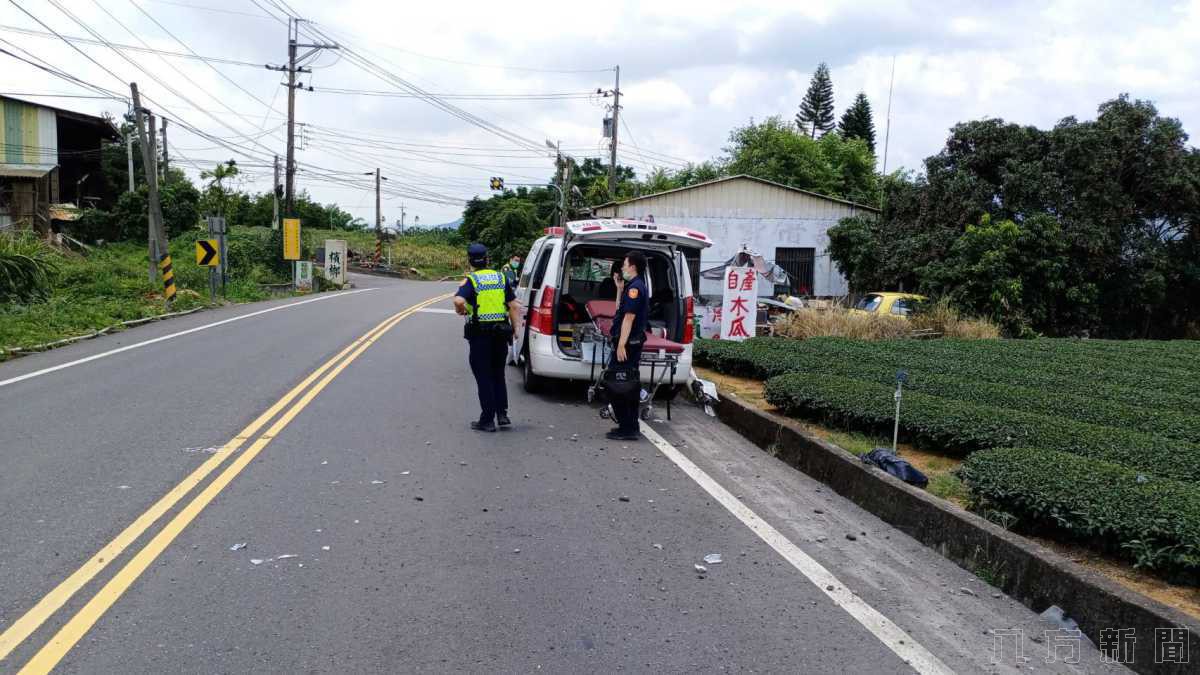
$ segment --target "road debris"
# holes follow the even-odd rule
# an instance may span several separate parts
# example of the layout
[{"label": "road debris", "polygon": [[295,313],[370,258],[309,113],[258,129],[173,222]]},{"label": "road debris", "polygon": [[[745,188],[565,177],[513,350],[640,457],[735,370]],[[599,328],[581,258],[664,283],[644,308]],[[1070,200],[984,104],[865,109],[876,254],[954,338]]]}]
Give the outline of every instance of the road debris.
[{"label": "road debris", "polygon": [[275,557],[276,560],[281,560],[299,557],[297,554],[283,554]]},{"label": "road debris", "polygon": [[704,561],[705,563],[710,565],[717,564],[721,564],[723,561],[721,554],[717,553],[713,553],[705,556]]},{"label": "road debris", "polygon": [[248,545],[248,542],[243,542],[239,543],[236,543],[228,548],[231,551],[237,551],[245,549]]},{"label": "road debris", "polygon": [[977,597],[977,595],[974,591],[969,588],[965,587],[961,587],[959,590],[962,594],[974,597]]},{"label": "road debris", "polygon": [[131,488],[131,486],[127,485],[121,485],[116,489],[122,490],[126,490]]},{"label": "road debris", "polygon": [[411,474],[411,471],[405,471],[401,472],[401,475],[406,476]]},{"label": "road debris", "polygon": [[857,536],[849,533],[845,535],[846,539],[850,541],[855,541],[857,540]]},{"label": "road debris", "polygon": [[255,565],[256,566],[260,565],[266,561],[262,559],[258,559],[256,558],[250,560],[251,564]]},{"label": "road debris", "polygon": [[698,572],[702,573],[706,573],[708,570],[706,566],[699,564],[694,564],[694,569]]},{"label": "road debris", "polygon": [[371,483],[373,485],[381,485],[386,483],[386,481],[380,480],[372,480]]},{"label": "road debris", "polygon": [[629,497],[624,495],[619,497],[619,501],[624,502],[629,502],[631,501]]},{"label": "road debris", "polygon": [[652,546],[656,549],[661,550],[663,549],[663,545],[657,543]]},{"label": "road debris", "polygon": [[331,549],[331,547],[327,545],[321,547],[323,551],[330,551]]}]

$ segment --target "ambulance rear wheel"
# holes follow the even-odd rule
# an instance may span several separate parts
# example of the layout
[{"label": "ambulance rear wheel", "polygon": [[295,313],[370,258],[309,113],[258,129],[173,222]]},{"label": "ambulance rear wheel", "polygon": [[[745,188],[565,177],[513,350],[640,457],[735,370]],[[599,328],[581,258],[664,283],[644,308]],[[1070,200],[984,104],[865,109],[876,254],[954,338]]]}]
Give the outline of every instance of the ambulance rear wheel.
[{"label": "ambulance rear wheel", "polygon": [[528,350],[525,350],[522,355],[521,363],[522,371],[523,389],[528,393],[534,394],[539,393],[543,390],[545,382],[545,378],[533,373],[531,359]]}]

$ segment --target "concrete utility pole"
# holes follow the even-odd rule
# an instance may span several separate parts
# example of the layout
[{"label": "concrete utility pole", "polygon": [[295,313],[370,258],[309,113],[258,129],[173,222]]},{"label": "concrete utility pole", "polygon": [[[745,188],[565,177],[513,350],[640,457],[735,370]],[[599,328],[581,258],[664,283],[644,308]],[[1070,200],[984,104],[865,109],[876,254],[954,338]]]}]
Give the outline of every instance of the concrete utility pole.
[{"label": "concrete utility pole", "polygon": [[137,127],[148,187],[148,219],[149,247],[152,283],[154,274],[153,267],[157,264],[163,275],[164,296],[168,306],[173,302],[176,292],[168,240],[163,222],[158,190],[157,165],[153,116],[142,108],[136,83],[130,83]]},{"label": "concrete utility pole", "polygon": [[[285,173],[285,196],[284,215],[294,215],[295,174],[296,170],[295,157],[295,91],[304,87],[303,83],[296,83],[296,73],[311,73],[312,69],[297,64],[323,49],[339,49],[339,45],[322,43],[316,44],[298,44],[299,24],[303,19],[289,18],[288,29],[288,63],[283,66],[265,66],[270,70],[286,72],[288,77],[288,106],[287,143]],[[306,53],[298,56],[298,50],[302,47],[311,49]],[[309,91],[313,90],[310,84]]]},{"label": "concrete utility pole", "polygon": [[126,131],[125,136],[127,155],[128,189],[131,193],[135,191],[134,177],[134,166],[133,159],[132,140],[134,129],[129,127]]},{"label": "concrete utility pole", "polygon": [[168,120],[164,117],[161,124],[162,142],[162,166],[161,175],[164,182],[166,181],[167,177],[168,165],[169,157],[167,135]]},{"label": "concrete utility pole", "polygon": [[279,205],[280,171],[279,157],[276,153],[274,156],[274,176],[272,192],[273,200],[273,212],[272,229],[278,229],[279,225],[279,218],[280,212]]},{"label": "concrete utility pole", "polygon": [[610,163],[608,181],[610,199],[616,200],[616,176],[620,98],[619,79],[620,69],[618,64],[615,68],[615,86],[611,93],[614,99],[612,114],[610,150]]},{"label": "concrete utility pole", "polygon": [[403,203],[400,207],[401,213],[399,224],[400,226],[400,232],[403,233],[405,225],[406,207]]},{"label": "concrete utility pole", "polygon": [[376,226],[377,230],[382,231],[381,198],[381,177],[380,170],[378,167],[375,171],[375,195],[376,217]]}]

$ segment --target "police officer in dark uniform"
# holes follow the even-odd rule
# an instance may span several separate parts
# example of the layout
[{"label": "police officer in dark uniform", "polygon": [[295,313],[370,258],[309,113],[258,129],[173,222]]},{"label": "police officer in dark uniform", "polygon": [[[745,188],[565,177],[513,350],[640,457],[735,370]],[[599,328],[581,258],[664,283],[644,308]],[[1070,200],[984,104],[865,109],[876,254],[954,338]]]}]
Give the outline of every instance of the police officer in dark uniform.
[{"label": "police officer in dark uniform", "polygon": [[[626,372],[630,379],[637,380],[642,350],[646,337],[648,296],[647,287],[644,281],[647,263],[646,257],[641,252],[631,251],[622,259],[621,278],[617,285],[619,302],[611,329],[615,347],[609,366],[609,370]],[[614,397],[611,404],[619,426],[606,434],[609,439],[627,441],[639,440],[639,422],[640,387],[633,387],[629,395]]]},{"label": "police officer in dark uniform", "polygon": [[517,305],[513,289],[502,273],[489,268],[487,247],[476,242],[468,247],[468,260],[473,270],[461,284],[454,298],[456,312],[468,317],[464,330],[464,336],[469,342],[469,363],[477,384],[481,413],[479,419],[470,423],[471,428],[478,431],[495,432],[498,428],[511,426],[504,375],[508,346],[513,338],[513,328],[517,319]]}]

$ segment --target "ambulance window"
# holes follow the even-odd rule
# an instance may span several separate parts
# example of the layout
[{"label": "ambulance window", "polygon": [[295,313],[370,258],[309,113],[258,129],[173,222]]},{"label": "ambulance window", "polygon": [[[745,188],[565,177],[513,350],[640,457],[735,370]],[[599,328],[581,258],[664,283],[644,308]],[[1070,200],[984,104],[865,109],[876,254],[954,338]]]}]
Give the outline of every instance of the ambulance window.
[{"label": "ambulance window", "polygon": [[532,288],[536,290],[541,288],[548,265],[552,254],[555,248],[554,244],[549,244],[543,247],[534,269]]}]

